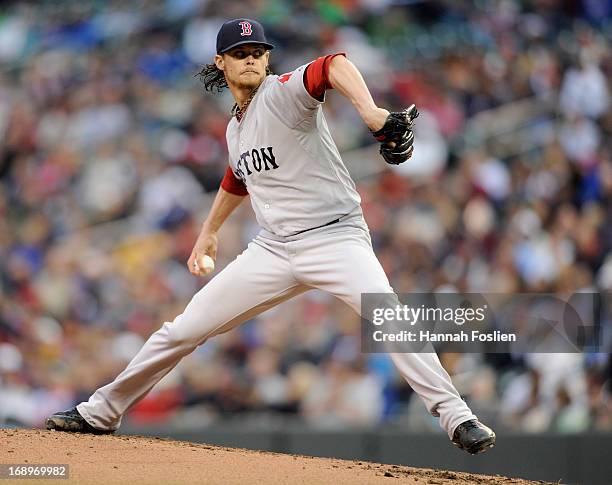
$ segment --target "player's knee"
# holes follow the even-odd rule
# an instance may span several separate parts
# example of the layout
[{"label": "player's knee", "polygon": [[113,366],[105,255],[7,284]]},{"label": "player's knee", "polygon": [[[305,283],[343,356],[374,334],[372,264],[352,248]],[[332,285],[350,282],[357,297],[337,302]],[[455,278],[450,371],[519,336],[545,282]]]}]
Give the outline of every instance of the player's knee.
[{"label": "player's knee", "polygon": [[379,311],[383,311],[388,308],[393,309],[397,307],[400,303],[397,295],[389,285],[370,288],[360,294],[359,302],[357,306],[357,311],[360,316],[365,317],[371,315],[374,310]]},{"label": "player's knee", "polygon": [[187,351],[192,350],[200,344],[203,339],[202,328],[195,322],[191,321],[182,314],[177,317],[173,322],[168,322],[164,323],[171,346],[183,348]]},{"label": "player's knee", "polygon": [[359,297],[360,300],[364,295],[368,295],[372,297],[388,299],[395,297],[395,293],[393,289],[388,282],[383,282],[377,283],[373,282],[365,287],[360,287],[358,291],[355,292]]},{"label": "player's knee", "polygon": [[394,294],[394,291],[390,284],[381,282],[382,283],[372,285],[367,288],[367,291],[362,292],[364,293],[379,294]]}]

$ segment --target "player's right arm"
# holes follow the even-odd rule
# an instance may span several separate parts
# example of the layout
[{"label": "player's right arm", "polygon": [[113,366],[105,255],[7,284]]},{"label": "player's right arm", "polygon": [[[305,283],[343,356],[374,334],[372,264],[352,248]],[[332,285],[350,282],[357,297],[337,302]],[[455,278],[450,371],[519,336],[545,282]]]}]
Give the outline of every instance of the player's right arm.
[{"label": "player's right arm", "polygon": [[[206,254],[216,261],[218,238],[218,231],[229,216],[240,204],[248,194],[246,188],[240,179],[237,179],[228,166],[225,177],[222,182],[209,213],[202,226],[201,230],[188,261],[188,268],[191,273],[197,276],[201,276],[205,274],[203,261],[202,260]],[[197,262],[197,266],[194,266],[194,262]]]}]

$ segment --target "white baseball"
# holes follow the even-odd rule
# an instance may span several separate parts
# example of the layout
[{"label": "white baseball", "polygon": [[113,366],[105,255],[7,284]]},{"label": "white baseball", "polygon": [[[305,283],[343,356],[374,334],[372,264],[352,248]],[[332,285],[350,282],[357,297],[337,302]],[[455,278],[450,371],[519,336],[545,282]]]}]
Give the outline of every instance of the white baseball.
[{"label": "white baseball", "polygon": [[210,256],[206,255],[204,255],[202,259],[204,272],[207,274],[212,272],[214,269],[215,265],[214,261]]}]

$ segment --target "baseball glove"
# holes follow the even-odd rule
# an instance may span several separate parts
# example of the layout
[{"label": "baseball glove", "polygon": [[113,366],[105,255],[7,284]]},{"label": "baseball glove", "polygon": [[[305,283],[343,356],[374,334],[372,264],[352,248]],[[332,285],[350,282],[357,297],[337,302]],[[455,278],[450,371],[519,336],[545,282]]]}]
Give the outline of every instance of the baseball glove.
[{"label": "baseball glove", "polygon": [[371,133],[381,144],[380,149],[380,153],[386,162],[393,165],[398,165],[408,160],[412,156],[414,136],[413,131],[413,120],[418,117],[419,113],[414,104],[403,111],[399,112],[391,112],[388,116],[383,127],[379,130]]}]

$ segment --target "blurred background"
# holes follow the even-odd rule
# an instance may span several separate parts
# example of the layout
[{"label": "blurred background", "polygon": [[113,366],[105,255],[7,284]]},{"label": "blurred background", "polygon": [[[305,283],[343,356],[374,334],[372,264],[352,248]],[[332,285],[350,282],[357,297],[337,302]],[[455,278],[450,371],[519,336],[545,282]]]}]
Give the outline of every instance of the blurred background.
[{"label": "blurred background", "polygon": [[[413,160],[395,169],[386,166],[357,112],[338,93],[328,93],[325,112],[331,131],[357,183],[376,252],[397,292],[451,289],[467,292],[600,292],[608,311],[612,293],[612,219],[611,2],[607,0],[529,1],[253,0],[81,1],[2,2],[0,19],[0,422],[7,426],[41,426],[47,414],[78,403],[118,374],[154,330],[179,314],[205,280],[190,276],[185,264],[227,166],[225,129],[233,102],[229,93],[210,95],[194,76],[202,65],[212,61],[217,29],[228,18],[249,17],[261,20],[273,45],[271,66],[281,74],[322,55],[342,51],[360,68],[378,104],[395,111],[414,103],[420,108]],[[196,349],[125,418],[126,426],[180,429],[234,422],[324,430],[391,429],[428,434],[442,432],[384,354],[361,355],[359,321],[348,307],[321,292],[309,292]],[[443,352],[441,360],[475,413],[499,432],[538,434],[612,432],[612,311],[600,321],[604,353],[461,355]],[[259,230],[247,200],[222,228],[217,272],[240,252]]]}]

